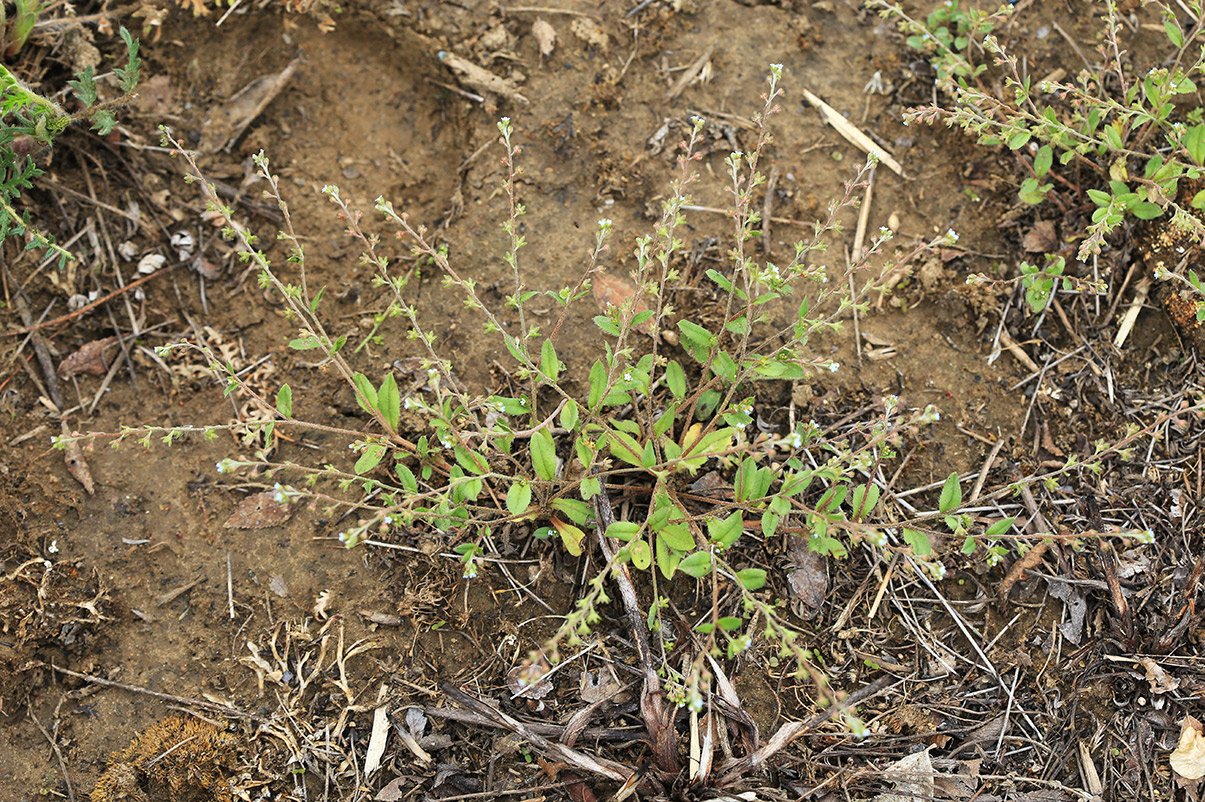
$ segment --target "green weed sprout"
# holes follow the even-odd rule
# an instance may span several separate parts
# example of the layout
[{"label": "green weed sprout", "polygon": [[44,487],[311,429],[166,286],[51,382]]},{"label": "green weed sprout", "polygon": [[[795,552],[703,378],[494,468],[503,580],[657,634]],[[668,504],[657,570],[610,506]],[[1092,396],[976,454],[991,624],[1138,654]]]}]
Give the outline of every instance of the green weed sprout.
[{"label": "green weed sprout", "polygon": [[24,190],[30,188],[42,172],[34,160],[36,153],[53,145],[56,138],[77,121],[89,123],[101,135],[107,134],[117,125],[113,110],[129,101],[138,83],[141,65],[138,41],[123,27],[119,32],[127,50],[127,65],[114,69],[122,95],[111,100],[100,101],[92,66],[86,67],[68,84],[82,108],[75,112],[68,112],[56,103],[25,86],[7,67],[0,65],[0,239],[10,236],[26,238],[26,249],[45,250],[58,257],[60,268],[74,256],[30,224],[29,213],[18,213],[15,204]]}]

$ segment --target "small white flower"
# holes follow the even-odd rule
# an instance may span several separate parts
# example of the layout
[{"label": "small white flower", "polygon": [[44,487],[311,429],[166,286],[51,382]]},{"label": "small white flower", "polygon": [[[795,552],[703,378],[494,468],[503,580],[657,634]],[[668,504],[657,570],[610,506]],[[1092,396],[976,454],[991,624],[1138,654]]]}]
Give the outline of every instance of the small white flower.
[{"label": "small white flower", "polygon": [[798,432],[792,432],[784,441],[788,446],[794,449],[801,447],[802,443],[802,438]]},{"label": "small white flower", "polygon": [[959,235],[952,228],[947,230],[946,235],[951,241],[956,242],[959,240]]},{"label": "small white flower", "polygon": [[623,382],[632,382],[632,375],[631,371],[625,371],[623,375]]},{"label": "small white flower", "polygon": [[216,462],[216,469],[218,473],[225,473],[226,469],[225,460]]},{"label": "small white flower", "polygon": [[835,362],[831,362],[829,365],[830,372],[834,373],[838,372],[839,368],[839,364]]},{"label": "small white flower", "polygon": [[519,405],[521,406],[525,406],[527,405],[527,401],[526,397],[523,397],[519,399]]},{"label": "small white flower", "polygon": [[57,540],[53,540],[47,547],[47,551],[52,554],[56,554],[59,552],[59,548],[57,544]]},{"label": "small white flower", "polygon": [[285,500],[285,495],[282,487],[280,483],[275,483],[274,488],[274,500],[278,503],[283,503]]},{"label": "small white flower", "polygon": [[45,571],[49,572],[53,568],[53,564],[48,560],[44,560],[43,563]]},{"label": "small white flower", "polygon": [[947,574],[947,569],[940,561],[929,565],[930,572],[934,579],[940,580],[945,578]]}]

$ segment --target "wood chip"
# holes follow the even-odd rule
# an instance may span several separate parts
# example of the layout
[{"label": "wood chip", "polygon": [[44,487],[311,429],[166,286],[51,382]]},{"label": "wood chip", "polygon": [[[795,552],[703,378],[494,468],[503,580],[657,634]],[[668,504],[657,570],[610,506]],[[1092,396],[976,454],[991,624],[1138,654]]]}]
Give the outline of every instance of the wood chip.
[{"label": "wood chip", "polygon": [[888,152],[876,143],[872,139],[850,123],[838,112],[818,97],[806,89],[802,89],[802,93],[809,103],[818,109],[827,122],[835,128],[845,138],[850,142],[868,153],[872,153],[878,157],[880,161],[898,175],[902,175],[902,167]]},{"label": "wood chip", "polygon": [[182,595],[200,583],[198,579],[166,592],[155,598],[155,607],[163,607]]},{"label": "wood chip", "polygon": [[519,92],[517,84],[509,79],[501,77],[466,59],[448,51],[440,51],[439,59],[455,73],[462,84],[481,92],[487,92],[521,104],[529,104],[528,99]]},{"label": "wood chip", "polygon": [[224,528],[257,530],[282,525],[290,519],[300,504],[276,501],[274,491],[267,491],[249,496],[241,502],[236,510],[225,522]]}]

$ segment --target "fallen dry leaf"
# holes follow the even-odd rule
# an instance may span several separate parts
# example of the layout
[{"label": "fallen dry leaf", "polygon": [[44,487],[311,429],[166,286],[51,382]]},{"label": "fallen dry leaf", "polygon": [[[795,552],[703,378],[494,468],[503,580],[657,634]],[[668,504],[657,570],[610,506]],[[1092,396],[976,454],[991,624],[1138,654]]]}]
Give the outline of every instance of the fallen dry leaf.
[{"label": "fallen dry leaf", "polygon": [[1057,251],[1059,245],[1053,221],[1039,221],[1023,237],[1022,244],[1025,251],[1033,253],[1051,253]]},{"label": "fallen dry leaf", "polygon": [[1179,680],[1165,671],[1161,666],[1149,657],[1142,657],[1137,660],[1145,670],[1145,678],[1148,682],[1152,693],[1159,694],[1175,690],[1181,686]]},{"label": "fallen dry leaf", "polygon": [[934,799],[935,781],[935,773],[928,749],[905,756],[881,771],[880,777],[894,786],[894,792],[880,794],[875,797],[875,802],[917,802]]},{"label": "fallen dry leaf", "polygon": [[1177,747],[1170,755],[1170,765],[1177,775],[1187,780],[1198,780],[1205,776],[1205,737],[1202,733],[1202,724],[1193,716],[1186,716],[1181,725],[1182,729]]},{"label": "fallen dry leaf", "polygon": [[274,491],[266,491],[248,497],[241,502],[236,510],[225,522],[225,528],[242,529],[260,529],[282,525],[290,519],[299,505],[295,503],[276,501]]},{"label": "fallen dry leaf", "polygon": [[[605,311],[608,306],[621,307],[636,295],[636,288],[631,282],[611,274],[603,273],[594,275],[592,282],[592,290],[594,299],[601,309]],[[638,314],[649,309],[643,298],[637,298],[633,314]],[[651,321],[650,319],[636,328],[647,335],[651,333]]]},{"label": "fallen dry leaf", "polygon": [[[77,441],[71,440],[66,445],[64,452],[64,460],[69,473],[80,483],[89,495],[95,495],[95,486],[87,463],[84,458],[82,450]],[[62,433],[66,436],[71,436],[65,420],[62,424]]]},{"label": "fallen dry leaf", "polygon": [[300,62],[299,56],[280,72],[262,76],[254,80],[224,103],[213,107],[204,125],[200,147],[202,151],[211,153],[229,149],[251,124],[282,91],[296,70]]},{"label": "fallen dry leaf", "polygon": [[105,375],[110,367],[110,350],[117,345],[118,339],[115,335],[87,343],[61,361],[57,369],[58,377],[65,380],[80,374],[99,376]]},{"label": "fallen dry leaf", "polygon": [[787,576],[791,598],[791,609],[803,620],[812,620],[820,612],[828,590],[827,560],[820,554],[809,549],[802,538],[791,537],[788,548],[793,567]]},{"label": "fallen dry leaf", "polygon": [[555,30],[551,24],[541,18],[537,18],[532,25],[532,33],[538,44],[539,50],[542,58],[546,59],[550,57],[555,47],[556,39],[556,34]]}]

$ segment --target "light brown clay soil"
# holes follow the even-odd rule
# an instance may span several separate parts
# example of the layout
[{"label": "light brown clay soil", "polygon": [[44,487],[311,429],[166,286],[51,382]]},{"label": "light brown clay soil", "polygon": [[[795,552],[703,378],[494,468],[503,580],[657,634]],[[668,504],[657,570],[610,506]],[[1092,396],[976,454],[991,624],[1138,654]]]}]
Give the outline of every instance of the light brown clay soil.
[{"label": "light brown clay soil", "polygon": [[[204,154],[202,168],[228,185],[243,186],[252,153],[267,151],[307,250],[310,285],[327,287],[325,315],[357,345],[385,299],[320,189],[336,183],[373,231],[392,233],[372,218],[373,199],[383,196],[435,231],[487,300],[501,303],[509,288],[496,118],[509,115],[522,148],[525,266],[533,286],[572,285],[583,270],[598,218],[616,221],[609,269],[622,276],[632,265],[632,239],[648,230],[674,173],[672,149],[691,113],[726,124],[740,148],[753,144],[742,123],[758,109],[769,62],[783,63],[785,96],[767,163],[779,172],[772,213],[804,225],[774,224],[771,250],[783,258],[865,159],[800,99],[803,87],[823,98],[900,158],[907,177],[876,170],[870,230],[891,222],[906,245],[954,228],[966,250],[934,256],[889,303],[858,321],[867,351],[859,365],[851,329],[821,344],[845,369],[810,385],[802,415],[857,405],[892,392],[913,408],[935,403],[943,413],[900,480],[914,487],[979,467],[996,438],[1028,454],[1033,427],[1020,439],[1029,399],[1007,389],[1030,372],[1007,353],[989,364],[997,299],[964,286],[965,275],[1018,261],[1018,233],[1008,224],[1016,170],[957,133],[902,126],[901,108],[928,100],[932,85],[886,24],[844,2],[759,4],[700,0],[624,18],[631,2],[561,3],[588,16],[499,10],[498,3],[399,2],[344,8],[327,33],[311,17],[244,5],[221,23],[173,7],[143,38],[145,89],[111,145],[74,132],[54,151],[47,177],[106,206],[42,188],[28,194],[43,226],[65,239],[95,219],[99,237],[170,256],[165,234],[188,230],[225,274],[205,283],[184,267],[156,277],[132,294],[46,332],[60,356],[138,316],[144,328],[166,323],[139,343],[157,346],[200,329],[260,370],[266,392],[290,381],[301,417],[356,428],[359,414],[348,390],[284,345],[294,329],[225,247],[177,162],[155,149],[161,123],[188,145],[203,141],[208,112],[252,81],[300,60],[290,82],[227,153]],[[500,689],[507,671],[551,629],[547,613],[494,571],[466,584],[445,543],[398,539],[416,551],[346,550],[334,538],[339,522],[305,508],[283,526],[248,532],[222,527],[246,490],[215,473],[216,460],[245,451],[232,440],[98,450],[87,456],[97,493],[86,495],[48,443],[58,429],[27,370],[28,346],[6,369],[0,420],[0,611],[9,630],[0,633],[0,800],[65,799],[61,765],[33,718],[54,731],[77,800],[86,797],[114,751],[170,713],[173,702],[113,688],[95,689],[47,667],[51,664],[166,694],[205,699],[266,717],[279,706],[275,688],[258,686],[249,642],[267,650],[274,634],[305,620],[316,637],[315,602],[324,593],[347,645],[368,638],[376,646],[348,662],[347,679],[363,706],[351,715],[363,754],[377,688],[385,677],[415,704],[431,702],[440,681]],[[77,430],[116,431],[123,425],[226,422],[234,407],[206,378],[167,373],[143,358],[117,371],[95,410],[72,419]],[[427,266],[406,291],[465,384],[480,393],[506,387],[508,358]],[[766,733],[786,718],[810,715],[807,689],[781,668],[750,660],[737,678],[743,701]],[[520,75],[527,106],[491,97],[485,105],[457,94],[439,50],[478,60],[502,50],[490,68],[502,76]],[[1023,14],[1012,36],[1030,41],[1035,76],[1064,62],[1056,43],[1028,33],[1057,19],[1071,35],[1091,38],[1088,16],[1038,3]],[[263,734],[244,741],[242,758],[272,769],[242,771],[243,799],[260,799],[257,783],[284,767],[281,744]],[[384,326],[384,339],[353,357],[358,368],[374,375],[417,351],[400,326]],[[599,337],[583,307],[566,328],[560,359],[579,372],[593,360]],[[710,139],[694,195],[699,206],[722,207],[726,141]],[[71,277],[71,292],[113,287],[113,264],[103,247]],[[687,212],[685,244],[731,232],[722,214]],[[284,261],[275,221],[235,204],[277,265]],[[1144,313],[1127,348],[1137,361],[1167,329],[1155,310]],[[714,46],[706,79],[666,100],[680,69]],[[284,448],[344,460],[346,443],[318,433]],[[36,315],[55,297],[51,318],[64,313],[64,294],[41,276],[28,285]],[[62,386],[68,404],[90,404],[103,379],[85,375]],[[539,585],[542,597],[559,614],[571,608],[574,588],[562,581]],[[557,29],[553,56],[542,61],[530,28],[538,15]],[[575,577],[573,564],[543,543],[524,558],[549,560],[564,581]],[[592,46],[569,31],[573,20],[594,20],[608,46]],[[7,266],[20,284],[36,263],[9,247]],[[647,143],[666,120],[676,124],[658,154]],[[876,70],[892,86],[891,95],[863,93]],[[499,747],[512,781],[531,768]],[[271,796],[299,792],[288,775],[275,775]],[[110,209],[129,210],[135,202],[148,225],[136,226]],[[810,624],[826,639],[839,609]],[[863,606],[881,580],[860,573]],[[405,244],[385,238],[384,254],[406,256]],[[309,779],[309,799],[323,798],[320,777]],[[1022,621],[1006,643],[1027,645]],[[257,203],[261,185],[247,182],[244,196]],[[848,233],[829,257],[838,265]],[[129,281],[135,262],[117,261]]]}]

